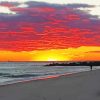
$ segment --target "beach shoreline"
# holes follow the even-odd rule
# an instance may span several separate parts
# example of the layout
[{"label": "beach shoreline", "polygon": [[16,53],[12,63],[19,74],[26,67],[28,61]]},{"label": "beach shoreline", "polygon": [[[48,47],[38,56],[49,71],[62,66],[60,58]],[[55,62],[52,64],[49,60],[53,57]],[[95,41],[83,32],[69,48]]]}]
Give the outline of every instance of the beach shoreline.
[{"label": "beach shoreline", "polygon": [[8,85],[16,84],[30,82],[39,81],[44,80],[45,81],[51,79],[59,78],[64,76],[67,77],[74,74],[83,73],[88,71],[92,71],[90,70],[85,71],[75,72],[70,73],[72,72],[67,73],[69,72],[63,74],[59,74],[51,75],[44,76],[33,78],[35,77],[28,79],[23,79],[16,81],[8,81],[1,84],[0,83],[0,87]]},{"label": "beach shoreline", "polygon": [[81,72],[74,74],[68,75],[64,75],[57,77],[44,79],[36,80],[34,82],[34,80],[22,82],[0,86],[0,100],[68,100],[99,100],[99,85],[100,80],[99,76],[100,74],[100,70],[92,70],[94,71]]},{"label": "beach shoreline", "polygon": [[22,79],[18,81],[11,81],[10,83],[10,81],[2,83],[1,85],[0,83],[0,87],[8,85],[16,84],[30,82],[34,81],[38,81],[45,80],[43,81],[56,78],[59,78],[63,76],[68,76],[73,74],[82,73],[80,72],[74,72],[72,73],[67,73],[63,74],[51,75],[43,76],[42,78],[42,76],[38,78],[24,79]]}]

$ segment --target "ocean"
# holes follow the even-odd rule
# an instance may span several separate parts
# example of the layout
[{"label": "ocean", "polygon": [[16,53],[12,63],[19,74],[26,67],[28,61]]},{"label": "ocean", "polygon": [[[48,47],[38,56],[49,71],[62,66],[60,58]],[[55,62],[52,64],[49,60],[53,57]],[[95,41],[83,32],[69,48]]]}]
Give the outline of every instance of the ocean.
[{"label": "ocean", "polygon": [[[50,63],[52,62],[0,62],[0,85],[3,85],[10,84],[23,81],[28,80],[36,80],[41,78],[45,78],[49,76],[53,76],[66,74],[79,73],[77,72],[89,71],[90,69],[90,67],[88,66],[44,66]],[[100,69],[100,66],[96,67],[93,67],[94,71],[96,69]]]}]

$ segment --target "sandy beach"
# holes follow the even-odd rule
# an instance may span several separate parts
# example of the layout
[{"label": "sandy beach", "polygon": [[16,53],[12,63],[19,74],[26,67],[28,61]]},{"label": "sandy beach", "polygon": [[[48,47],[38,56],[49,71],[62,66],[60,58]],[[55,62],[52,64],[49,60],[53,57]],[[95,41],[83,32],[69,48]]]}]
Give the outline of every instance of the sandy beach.
[{"label": "sandy beach", "polygon": [[41,80],[26,82],[18,83],[10,85],[0,86],[0,100],[100,100],[100,70],[97,70],[93,71],[83,72],[67,76],[62,76],[58,78],[49,79]]}]

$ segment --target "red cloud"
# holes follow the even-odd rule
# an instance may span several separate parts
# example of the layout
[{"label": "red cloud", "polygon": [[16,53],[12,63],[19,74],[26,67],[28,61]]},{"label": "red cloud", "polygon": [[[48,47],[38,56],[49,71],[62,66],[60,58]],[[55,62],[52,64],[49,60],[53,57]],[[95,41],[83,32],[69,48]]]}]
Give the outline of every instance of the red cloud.
[{"label": "red cloud", "polygon": [[0,2],[0,6],[11,7],[15,7],[15,5],[7,2],[2,2],[1,4]]},{"label": "red cloud", "polygon": [[0,49],[6,50],[23,51],[28,51],[40,49],[63,49],[71,47],[88,46],[100,46],[100,34],[99,36],[100,31],[99,26],[100,28],[100,22],[99,20],[97,21],[90,19],[90,16],[84,13],[84,14],[79,13],[73,9],[64,7],[47,7],[43,6],[45,7],[38,7],[18,8],[12,8],[11,10],[18,12],[20,14],[16,16],[0,17],[2,20],[0,23]]}]

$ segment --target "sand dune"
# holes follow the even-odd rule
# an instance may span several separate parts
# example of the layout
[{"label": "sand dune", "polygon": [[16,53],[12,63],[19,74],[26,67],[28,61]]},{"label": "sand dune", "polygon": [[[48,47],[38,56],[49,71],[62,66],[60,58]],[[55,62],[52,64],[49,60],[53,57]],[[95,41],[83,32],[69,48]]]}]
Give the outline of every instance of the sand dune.
[{"label": "sand dune", "polygon": [[83,72],[67,76],[60,76],[62,77],[52,79],[44,80],[33,81],[20,83],[9,85],[4,86],[0,86],[0,100],[100,100],[100,70],[94,70],[96,71]]}]

